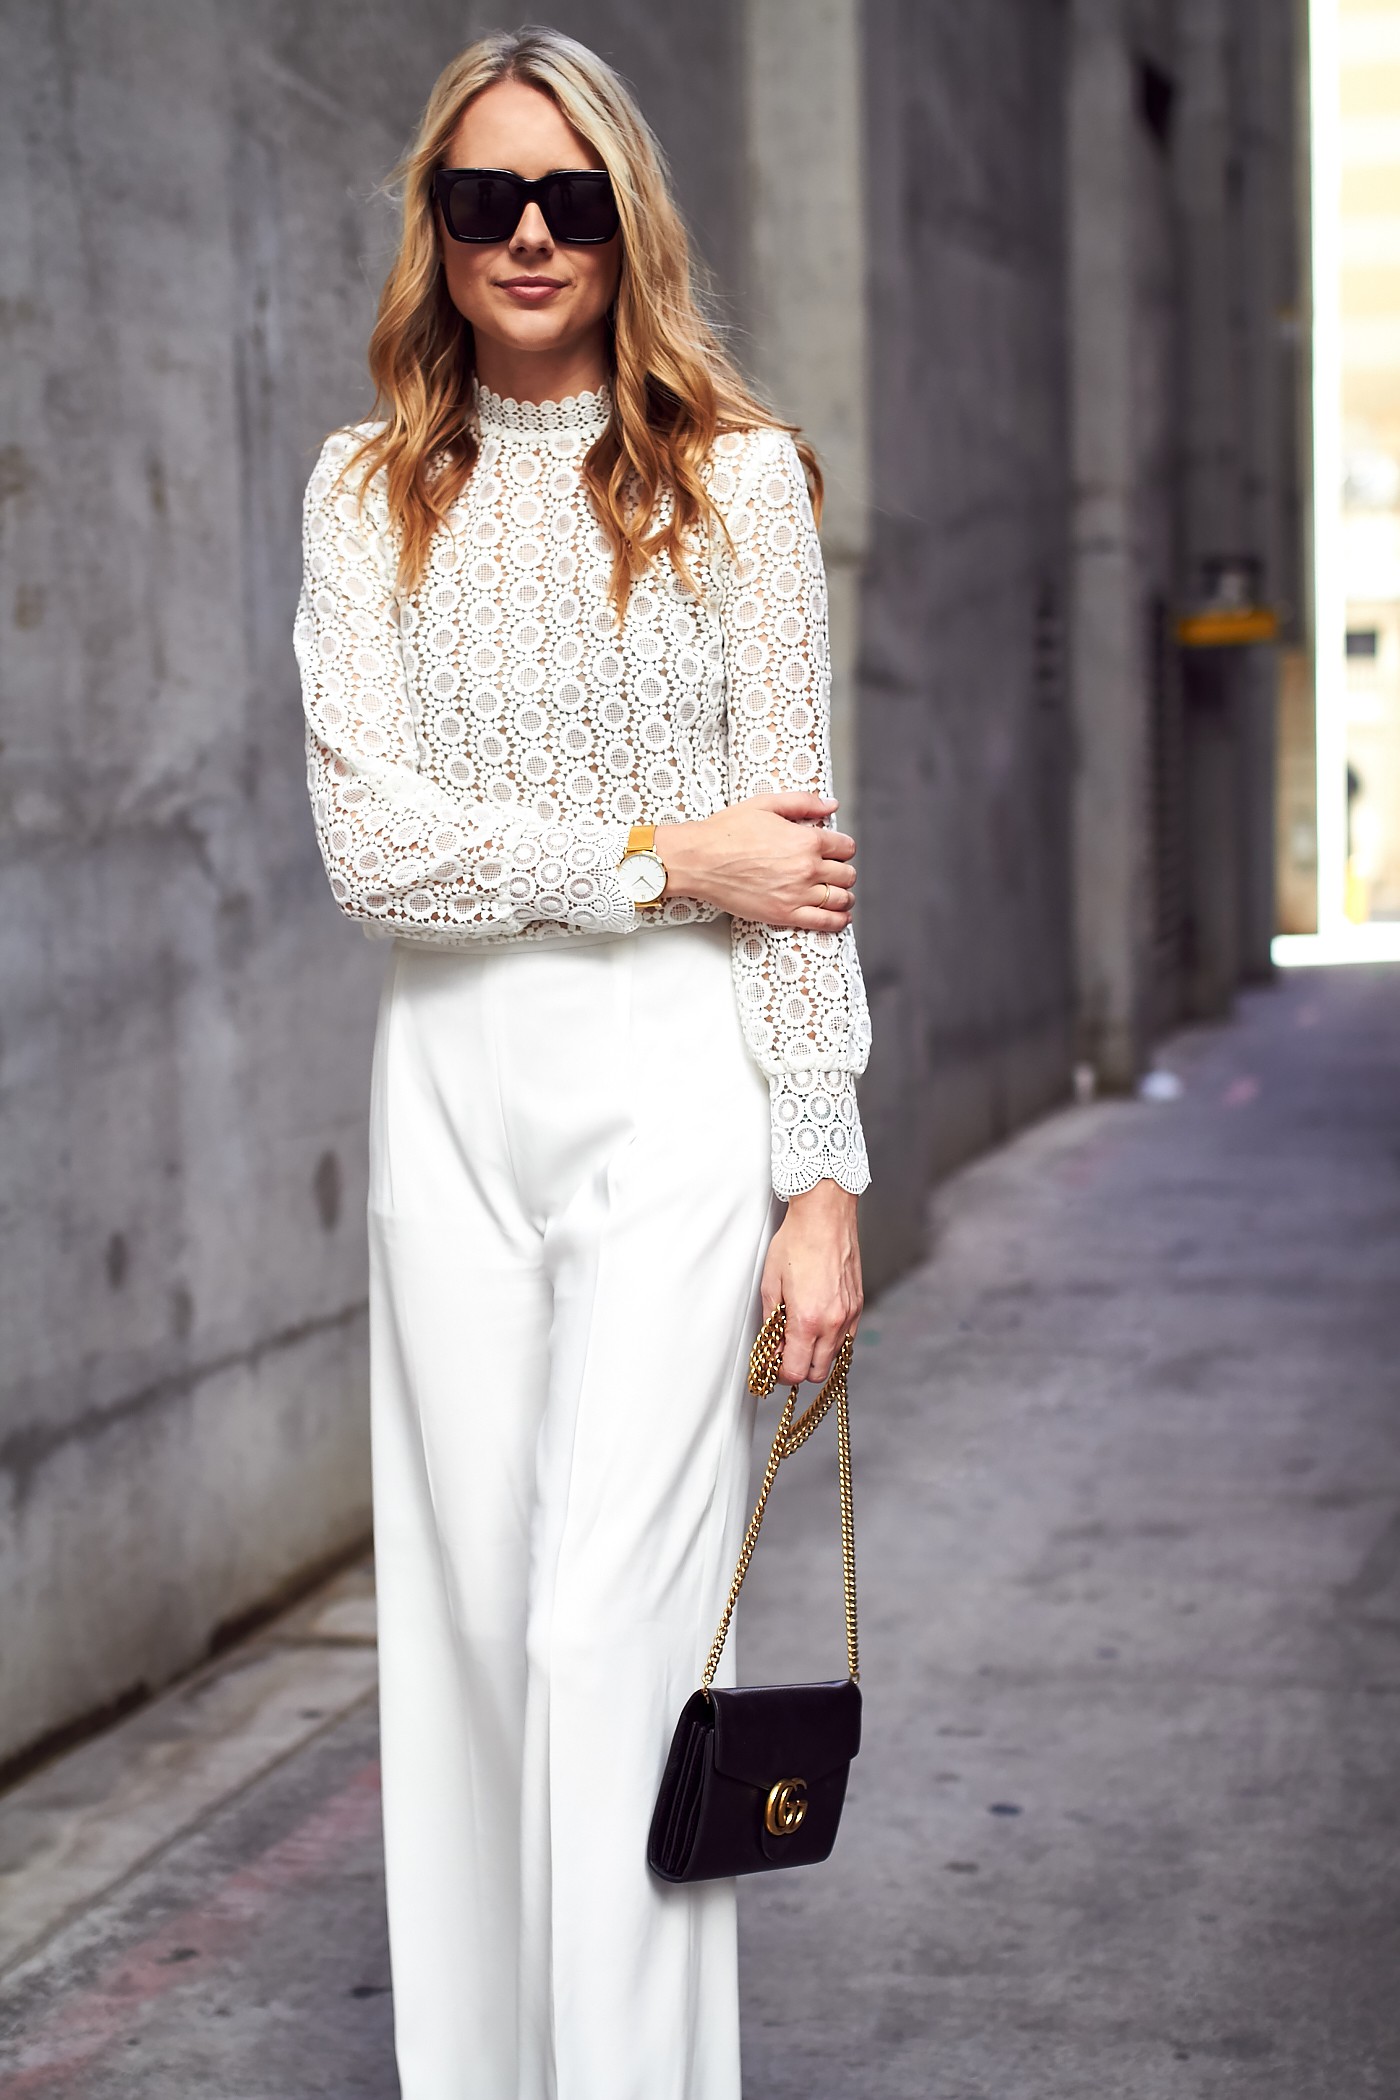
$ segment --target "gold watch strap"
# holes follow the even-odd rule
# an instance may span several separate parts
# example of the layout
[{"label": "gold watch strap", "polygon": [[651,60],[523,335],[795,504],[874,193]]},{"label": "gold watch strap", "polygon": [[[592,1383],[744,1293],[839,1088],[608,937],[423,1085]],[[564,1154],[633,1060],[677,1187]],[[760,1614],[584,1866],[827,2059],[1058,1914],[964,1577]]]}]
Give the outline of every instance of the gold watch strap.
[{"label": "gold watch strap", "polygon": [[635,853],[655,851],[655,824],[635,824],[630,828],[624,857]]}]

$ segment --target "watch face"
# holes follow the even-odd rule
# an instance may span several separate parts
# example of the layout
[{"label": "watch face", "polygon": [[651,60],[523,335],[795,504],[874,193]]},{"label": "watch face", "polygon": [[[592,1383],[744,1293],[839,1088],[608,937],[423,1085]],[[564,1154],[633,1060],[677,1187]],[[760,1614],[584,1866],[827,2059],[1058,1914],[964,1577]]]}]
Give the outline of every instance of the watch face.
[{"label": "watch face", "polygon": [[663,894],[667,879],[666,869],[658,856],[650,852],[629,854],[622,862],[617,870],[619,882],[625,894],[636,906],[654,903]]}]

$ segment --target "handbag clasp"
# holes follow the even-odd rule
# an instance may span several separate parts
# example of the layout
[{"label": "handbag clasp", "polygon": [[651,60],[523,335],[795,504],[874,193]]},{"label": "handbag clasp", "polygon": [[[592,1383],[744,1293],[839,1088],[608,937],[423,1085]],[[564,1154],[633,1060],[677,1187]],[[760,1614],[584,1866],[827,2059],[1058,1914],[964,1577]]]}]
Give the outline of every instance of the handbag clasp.
[{"label": "handbag clasp", "polygon": [[765,1826],[772,1835],[780,1837],[793,1835],[800,1827],[807,1813],[808,1800],[806,1782],[799,1777],[777,1782],[768,1794],[765,1810]]}]

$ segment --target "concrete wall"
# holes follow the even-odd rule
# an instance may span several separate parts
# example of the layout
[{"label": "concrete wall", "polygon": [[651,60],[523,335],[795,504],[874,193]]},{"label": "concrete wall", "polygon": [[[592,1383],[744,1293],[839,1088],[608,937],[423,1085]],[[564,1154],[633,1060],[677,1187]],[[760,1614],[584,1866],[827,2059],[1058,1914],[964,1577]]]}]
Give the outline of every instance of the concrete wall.
[{"label": "concrete wall", "polygon": [[1163,539],[1159,494],[1141,443],[1140,372],[1161,369],[1162,320],[1155,302],[1144,311],[1139,238],[1150,230],[1153,257],[1159,252],[1159,178],[1139,118],[1137,64],[1118,0],[1076,0],[1071,10],[1068,112],[1070,175],[1068,207],[1073,478],[1072,648],[1075,751],[1073,786],[1077,1053],[1107,1086],[1130,1086],[1140,1065],[1148,1018],[1150,929],[1150,836],[1141,819],[1148,802],[1149,710],[1144,550]]},{"label": "concrete wall", "polygon": [[[1240,553],[1257,563],[1260,600],[1278,612],[1283,640],[1296,641],[1303,629],[1295,315],[1300,295],[1294,190],[1293,28],[1289,11],[1264,0],[1178,0],[1181,98],[1178,181],[1187,267],[1184,306],[1188,385],[1183,422],[1183,596],[1197,595],[1202,566],[1223,554]],[[1189,852],[1195,878],[1188,932],[1186,1005],[1194,1015],[1224,1012],[1238,980],[1267,978],[1274,921],[1274,748],[1279,668],[1274,644],[1188,654],[1188,736],[1200,743],[1191,765],[1199,790],[1189,821],[1200,827]]]},{"label": "concrete wall", "polygon": [[863,58],[859,0],[803,0],[801,36],[794,36],[794,0],[746,0],[744,58],[749,247],[743,304],[749,321],[745,358],[762,393],[803,428],[821,457],[825,486],[821,533],[828,585],[831,657],[833,770],[842,826],[859,834],[858,681],[862,581],[868,552],[870,481]]},{"label": "concrete wall", "polygon": [[[490,17],[428,0],[397,8],[137,0],[123,7],[16,0],[0,12],[0,613],[4,636],[0,770],[0,1145],[6,1178],[0,1224],[0,1599],[0,1761],[85,1712],[166,1677],[199,1654],[215,1629],[364,1533],[367,1522],[363,1215],[369,1054],[382,956],[338,918],[324,881],[305,804],[299,703],[289,637],[299,576],[299,492],[320,436],[366,403],[362,352],[393,232],[372,188],[397,158],[438,67]],[[636,83],[674,157],[683,200],[727,283],[743,281],[743,103],[736,91],[739,14],[638,4],[557,7],[554,19],[615,55]]]},{"label": "concrete wall", "polygon": [[1074,884],[1078,1053],[1107,1088],[1131,1088],[1157,1036],[1181,1016],[1224,1013],[1241,978],[1267,976],[1273,923],[1275,654],[1272,646],[1177,649],[1176,615],[1206,603],[1221,561],[1255,564],[1258,601],[1280,613],[1286,638],[1299,634],[1302,567],[1295,312],[1299,301],[1293,19],[1267,0],[1072,0],[1069,108],[1073,446]]},{"label": "concrete wall", "polygon": [[871,518],[860,658],[861,947],[872,1003],[876,1045],[862,1099],[875,1174],[863,1234],[872,1275],[888,1275],[919,1241],[928,1180],[1062,1095],[1069,1085],[1073,991],[1070,950],[1067,789],[1070,749],[1065,647],[1067,568],[1063,95],[1066,63],[1064,12],[1039,0],[979,0],[975,6],[871,0],[865,10]]}]

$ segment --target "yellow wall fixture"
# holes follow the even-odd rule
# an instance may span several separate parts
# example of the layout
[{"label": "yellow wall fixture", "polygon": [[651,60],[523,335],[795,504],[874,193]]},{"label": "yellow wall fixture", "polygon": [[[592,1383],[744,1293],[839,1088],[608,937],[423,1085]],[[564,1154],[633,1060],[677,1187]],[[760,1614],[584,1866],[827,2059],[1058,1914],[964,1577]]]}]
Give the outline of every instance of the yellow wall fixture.
[{"label": "yellow wall fixture", "polygon": [[1277,615],[1272,609],[1264,607],[1241,607],[1209,610],[1179,617],[1176,630],[1179,645],[1191,648],[1230,646],[1273,641],[1277,637],[1279,623]]}]

